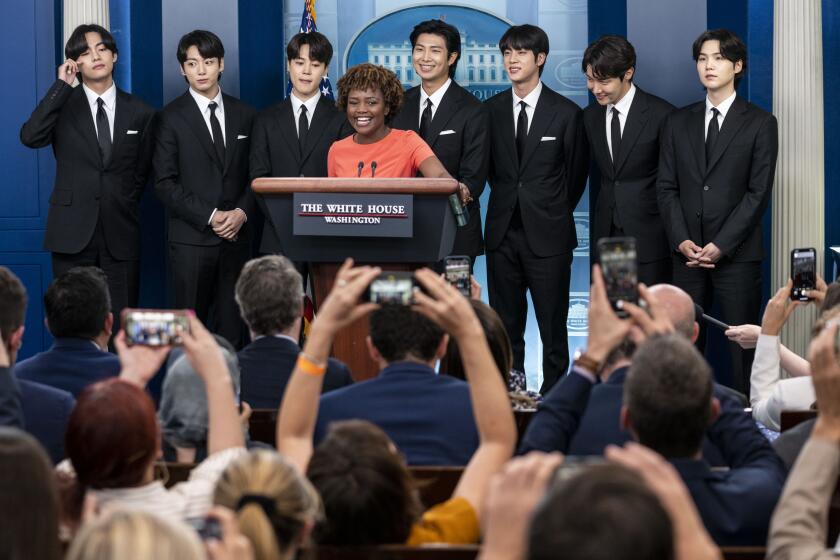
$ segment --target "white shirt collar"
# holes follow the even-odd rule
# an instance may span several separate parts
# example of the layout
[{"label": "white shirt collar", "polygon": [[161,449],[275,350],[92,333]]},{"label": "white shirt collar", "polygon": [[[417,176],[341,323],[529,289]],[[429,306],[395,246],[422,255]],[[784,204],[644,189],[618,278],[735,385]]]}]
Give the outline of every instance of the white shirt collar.
[{"label": "white shirt collar", "polygon": [[620,115],[627,116],[633,101],[635,95],[636,89],[635,85],[631,83],[631,87],[623,97],[615,104],[610,104],[606,107],[609,115],[614,107]]},{"label": "white shirt collar", "polygon": [[[725,119],[726,115],[734,102],[736,96],[736,92],[733,92],[730,96],[719,104],[716,107],[720,113],[721,119]],[[705,100],[706,112],[708,114],[714,106],[710,100],[707,95]]]},{"label": "white shirt collar", "polygon": [[314,113],[317,105],[322,95],[319,88],[317,93],[304,102],[298,98],[292,93],[290,94],[290,98],[292,105],[293,113],[298,116],[301,105],[306,106],[310,121]]},{"label": "white shirt collar", "polygon": [[216,112],[217,118],[223,114],[224,110],[222,98],[222,93],[220,88],[217,94],[213,99],[209,99],[206,97],[195,91],[191,88],[189,88],[189,92],[198,105],[199,108],[202,114],[207,112],[210,103],[215,102],[217,106]]},{"label": "white shirt collar", "polygon": [[528,107],[535,108],[539,98],[543,85],[541,80],[534,89],[528,94],[523,98],[519,98],[513,89],[512,90],[513,105],[516,107],[520,101],[525,101]]},{"label": "white shirt collar", "polygon": [[102,98],[106,109],[110,110],[115,108],[116,92],[116,86],[114,82],[101,96],[83,84],[82,85],[83,90],[87,98],[89,105],[95,109],[98,109],[97,104],[97,99],[101,97]]},{"label": "white shirt collar", "polygon": [[445,83],[432,94],[428,95],[423,88],[421,84],[420,89],[420,107],[421,111],[425,109],[426,101],[427,99],[431,99],[434,110],[439,107],[443,97],[448,89],[452,81],[449,77]]}]

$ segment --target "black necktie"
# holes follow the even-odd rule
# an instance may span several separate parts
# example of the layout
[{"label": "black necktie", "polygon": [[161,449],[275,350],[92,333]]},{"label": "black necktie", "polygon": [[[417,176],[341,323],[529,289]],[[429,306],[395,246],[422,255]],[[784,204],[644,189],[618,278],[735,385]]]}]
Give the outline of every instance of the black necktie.
[{"label": "black necktie", "polygon": [[303,154],[306,142],[308,132],[308,128],[309,124],[307,116],[307,109],[305,105],[301,105],[299,118],[298,123],[298,137],[301,154]]},{"label": "black necktie", "polygon": [[215,114],[218,104],[212,101],[208,106],[210,111],[210,122],[215,150],[221,167],[224,168],[225,158],[225,149],[224,136],[222,132],[220,124]]},{"label": "black necktie", "polygon": [[717,108],[712,108],[712,117],[708,125],[705,149],[706,147],[706,159],[707,165],[710,160],[719,135],[719,129],[718,116],[719,112]]},{"label": "black necktie", "polygon": [[422,113],[421,118],[419,130],[420,135],[424,140],[428,142],[427,135],[431,127],[432,117],[432,104],[431,99],[427,98],[425,107]]},{"label": "black necktie", "polygon": [[109,162],[112,150],[112,142],[110,132],[110,127],[108,117],[104,107],[104,102],[101,98],[97,98],[98,109],[96,115],[97,134],[103,166]]},{"label": "black necktie", "polygon": [[518,156],[521,162],[524,151],[528,133],[528,118],[526,110],[527,105],[525,101],[519,101],[520,111],[517,119],[516,136],[516,144]]},{"label": "black necktie", "polygon": [[619,116],[619,111],[614,107],[612,108],[611,131],[611,146],[613,166],[616,167],[620,151],[621,136],[621,132]]}]

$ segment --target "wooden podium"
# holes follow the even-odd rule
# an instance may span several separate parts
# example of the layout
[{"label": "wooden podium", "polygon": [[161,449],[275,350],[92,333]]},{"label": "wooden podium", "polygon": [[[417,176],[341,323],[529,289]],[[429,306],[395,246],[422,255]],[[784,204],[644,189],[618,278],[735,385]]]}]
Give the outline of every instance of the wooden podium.
[{"label": "wooden podium", "polygon": [[[262,197],[270,220],[280,241],[284,255],[294,261],[310,263],[316,310],[331,289],[339,266],[349,256],[357,263],[379,266],[386,270],[412,270],[438,262],[451,252],[457,227],[449,203],[449,196],[458,190],[458,182],[453,179],[402,178],[398,179],[344,178],[260,178],[253,181],[252,190]],[[370,195],[406,195],[410,197],[412,230],[408,236],[379,235],[375,232],[339,234],[330,231],[331,225],[324,220],[323,226],[315,224],[316,231],[295,234],[295,219],[305,216],[295,195],[319,193],[346,195],[346,200],[371,199]],[[337,336],[333,348],[333,356],[349,365],[356,381],[375,377],[379,368],[369,357],[365,341],[369,328],[366,318],[353,324]]]}]

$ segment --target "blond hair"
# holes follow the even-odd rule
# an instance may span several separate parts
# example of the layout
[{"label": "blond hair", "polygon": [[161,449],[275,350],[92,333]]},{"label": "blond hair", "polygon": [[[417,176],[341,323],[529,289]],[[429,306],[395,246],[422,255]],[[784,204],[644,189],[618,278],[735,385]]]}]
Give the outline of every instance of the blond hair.
[{"label": "blond hair", "polygon": [[138,560],[203,560],[205,556],[202,545],[196,533],[187,526],[169,521],[150,513],[138,511],[115,511],[83,527],[71,545],[66,560],[110,560],[116,558]]},{"label": "blond hair", "polygon": [[300,546],[300,537],[304,528],[312,524],[321,516],[322,508],[320,498],[312,485],[298,469],[276,453],[268,450],[256,450],[229,465],[218,481],[214,496],[214,503],[236,511],[240,529],[251,542],[254,549],[256,560],[274,560]]}]

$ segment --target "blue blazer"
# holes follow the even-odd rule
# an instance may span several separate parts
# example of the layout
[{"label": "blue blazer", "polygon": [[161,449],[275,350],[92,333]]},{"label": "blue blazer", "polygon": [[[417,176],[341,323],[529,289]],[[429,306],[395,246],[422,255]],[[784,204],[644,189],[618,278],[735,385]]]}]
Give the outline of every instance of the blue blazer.
[{"label": "blue blazer", "polygon": [[[289,339],[272,336],[265,336],[255,340],[238,352],[241,380],[240,399],[255,409],[278,408],[301,348]],[[326,392],[353,384],[350,370],[343,362],[330,358],[323,384],[322,392]]]},{"label": "blue blazer", "polygon": [[466,465],[478,447],[479,441],[467,383],[453,377],[437,374],[428,366],[412,362],[396,362],[381,370],[378,377],[321,396],[315,439],[316,444],[325,436],[330,423],[343,420],[360,419],[369,421],[384,430],[400,451],[404,454],[409,465]]},{"label": "blue blazer", "polygon": [[21,390],[15,376],[10,368],[4,367],[0,367],[0,426],[14,427],[24,429],[24,415],[23,417]]},{"label": "blue blazer", "polygon": [[75,397],[89,385],[119,374],[121,368],[119,358],[114,354],[100,350],[91,340],[78,338],[57,338],[49,349],[16,364],[14,371],[19,380],[25,380],[57,388],[70,393]]},{"label": "blue blazer", "polygon": [[26,426],[26,431],[36,438],[47,451],[54,463],[60,462],[65,457],[64,446],[65,432],[70,415],[75,405],[75,400],[69,392],[26,380],[19,380],[22,398],[23,410]]}]

